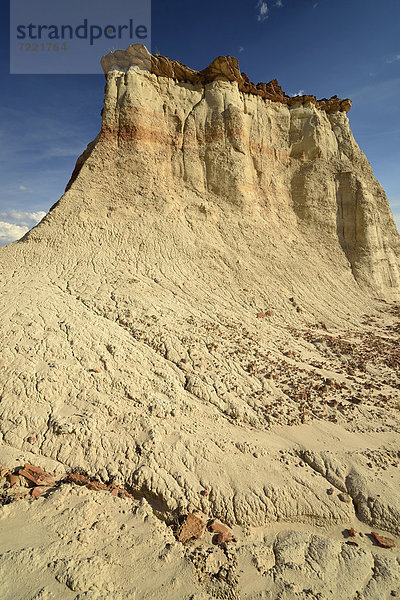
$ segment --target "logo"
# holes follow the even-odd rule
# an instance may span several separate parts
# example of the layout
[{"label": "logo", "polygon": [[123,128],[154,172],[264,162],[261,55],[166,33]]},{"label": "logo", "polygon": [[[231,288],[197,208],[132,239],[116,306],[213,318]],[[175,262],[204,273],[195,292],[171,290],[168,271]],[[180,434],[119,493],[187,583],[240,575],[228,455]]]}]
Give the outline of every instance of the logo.
[{"label": "logo", "polygon": [[151,5],[149,0],[67,0],[10,0],[10,74],[81,74],[102,73],[100,62],[101,56],[117,49],[125,49],[131,44],[144,43],[150,51],[151,45]]}]

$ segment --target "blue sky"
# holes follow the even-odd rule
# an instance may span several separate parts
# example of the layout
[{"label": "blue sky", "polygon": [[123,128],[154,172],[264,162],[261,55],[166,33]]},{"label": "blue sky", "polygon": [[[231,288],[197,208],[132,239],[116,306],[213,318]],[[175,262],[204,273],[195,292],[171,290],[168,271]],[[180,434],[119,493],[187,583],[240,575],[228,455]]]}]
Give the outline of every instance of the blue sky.
[{"label": "blue sky", "polygon": [[[239,58],[241,69],[255,82],[277,78],[287,94],[311,93],[323,98],[335,94],[354,100],[349,116],[355,138],[371,163],[377,177],[386,191],[399,228],[400,220],[400,0],[273,0],[265,2],[256,0],[227,1],[153,0],[152,5],[152,50],[180,60],[193,68],[203,69],[217,55],[230,54]],[[78,156],[99,131],[105,79],[99,75],[9,75],[9,16],[7,2],[1,6],[0,37],[0,64],[2,88],[0,98],[0,245],[19,237],[40,218],[62,194]]]}]

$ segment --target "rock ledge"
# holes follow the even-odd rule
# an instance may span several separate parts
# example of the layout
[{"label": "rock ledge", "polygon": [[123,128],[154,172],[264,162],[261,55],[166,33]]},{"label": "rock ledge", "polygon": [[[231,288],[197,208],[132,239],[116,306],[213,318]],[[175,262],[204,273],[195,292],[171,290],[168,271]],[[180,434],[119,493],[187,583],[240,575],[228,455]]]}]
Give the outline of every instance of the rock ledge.
[{"label": "rock ledge", "polygon": [[313,95],[307,95],[291,97],[284,92],[276,78],[267,83],[262,82],[255,84],[250,81],[246,74],[240,71],[238,59],[230,56],[219,56],[214,59],[209,66],[200,71],[196,71],[177,61],[157,54],[151,55],[143,44],[135,44],[130,46],[125,50],[117,50],[102,57],[101,62],[104,74],[114,70],[127,72],[132,65],[145,69],[158,76],[195,84],[206,84],[218,79],[223,79],[237,82],[239,88],[242,92],[260,96],[274,102],[280,102],[289,106],[310,103],[327,112],[336,111],[348,112],[351,107],[351,99],[340,99],[336,95],[328,99],[324,98],[319,100]]}]

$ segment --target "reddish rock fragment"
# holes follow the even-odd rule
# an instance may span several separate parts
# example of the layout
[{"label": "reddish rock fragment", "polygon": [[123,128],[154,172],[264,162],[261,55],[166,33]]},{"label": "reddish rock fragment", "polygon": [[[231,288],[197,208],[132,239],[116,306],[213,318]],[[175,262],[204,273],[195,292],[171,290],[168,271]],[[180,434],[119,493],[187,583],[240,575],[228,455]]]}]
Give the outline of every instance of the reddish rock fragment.
[{"label": "reddish rock fragment", "polygon": [[75,473],[68,473],[66,477],[66,481],[77,485],[84,486],[91,490],[97,491],[104,490],[109,490],[109,485],[100,482],[95,480],[92,480],[84,475]]},{"label": "reddish rock fragment", "polygon": [[91,479],[84,475],[75,473],[68,473],[65,479],[66,482],[72,483],[76,485],[85,486],[92,491],[104,491],[102,490],[110,491],[111,495],[114,496],[125,497],[134,500],[134,496],[126,490],[117,486],[113,484],[105,484],[96,480]]},{"label": "reddish rock fragment", "polygon": [[382,536],[376,532],[371,532],[371,534],[379,546],[383,548],[392,548],[396,547],[396,543],[393,539],[383,536]]},{"label": "reddish rock fragment", "polygon": [[44,490],[42,486],[37,486],[33,488],[32,487],[31,494],[32,498],[36,498],[40,497]]},{"label": "reddish rock fragment", "polygon": [[127,490],[118,488],[118,494],[120,497],[124,497],[133,500],[135,499],[133,495],[134,494],[129,493]]},{"label": "reddish rock fragment", "polygon": [[349,530],[348,528],[348,533],[350,537],[355,537],[357,533],[354,529],[355,528],[350,528]]},{"label": "reddish rock fragment", "polygon": [[18,475],[22,475],[29,481],[37,485],[53,486],[55,483],[55,478],[51,475],[39,467],[34,466],[28,463],[25,463],[24,468],[18,471]]},{"label": "reddish rock fragment", "polygon": [[209,530],[212,532],[216,532],[221,533],[232,536],[231,532],[228,526],[222,523],[217,520],[213,520],[208,526]]},{"label": "reddish rock fragment", "polygon": [[263,312],[259,312],[256,314],[257,318],[265,318],[266,316],[267,315]]},{"label": "reddish rock fragment", "polygon": [[213,538],[213,543],[217,545],[220,545],[224,543],[228,543],[232,541],[232,535],[229,531],[229,533],[218,532]]},{"label": "reddish rock fragment", "polygon": [[200,539],[204,533],[206,528],[206,524],[201,518],[197,516],[192,513],[189,513],[182,525],[178,535],[178,541],[184,542],[192,538]]},{"label": "reddish rock fragment", "polygon": [[82,485],[80,486],[86,485],[90,483],[90,479],[85,476],[81,474],[73,473],[68,473],[66,477],[65,481],[76,484],[77,485]]},{"label": "reddish rock fragment", "polygon": [[14,474],[9,473],[7,476],[7,478],[10,484],[10,487],[12,487],[16,484],[19,483],[19,476]]},{"label": "reddish rock fragment", "polygon": [[96,481],[89,481],[88,485],[87,483],[87,488],[90,490],[99,491],[104,490],[108,490],[109,488],[109,486],[100,482]]}]

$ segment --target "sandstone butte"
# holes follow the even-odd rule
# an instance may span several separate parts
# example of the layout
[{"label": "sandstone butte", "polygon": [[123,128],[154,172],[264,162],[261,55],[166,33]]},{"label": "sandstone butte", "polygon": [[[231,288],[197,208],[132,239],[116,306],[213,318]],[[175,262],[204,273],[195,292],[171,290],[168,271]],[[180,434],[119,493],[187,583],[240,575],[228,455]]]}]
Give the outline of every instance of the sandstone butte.
[{"label": "sandstone butte", "polygon": [[[379,599],[400,595],[399,543],[400,528],[399,281],[400,239],[384,192],[350,130],[348,115],[350,100],[288,97],[276,82],[252,85],[232,57],[219,57],[200,72],[167,58],[150,55],[142,45],[103,56],[106,84],[101,132],[80,157],[64,194],[38,226],[16,242],[0,249],[0,434],[0,486],[3,502],[0,512],[0,590],[2,599],[196,599]],[[214,518],[231,532],[225,539],[202,526]],[[191,520],[197,514],[199,527],[182,534],[182,524]]]}]

